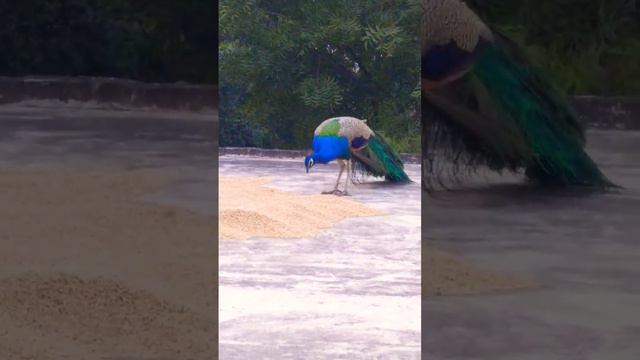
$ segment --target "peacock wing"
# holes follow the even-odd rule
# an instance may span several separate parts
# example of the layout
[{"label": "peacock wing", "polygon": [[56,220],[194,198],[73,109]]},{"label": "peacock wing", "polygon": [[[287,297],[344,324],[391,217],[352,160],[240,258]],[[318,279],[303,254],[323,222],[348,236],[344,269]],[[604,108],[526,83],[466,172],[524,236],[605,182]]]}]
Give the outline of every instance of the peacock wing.
[{"label": "peacock wing", "polygon": [[514,170],[524,164],[524,160],[530,159],[533,155],[522,133],[512,120],[498,109],[482,84],[471,78],[464,78],[435,90],[423,92],[423,148],[424,154],[428,155],[439,149],[443,151],[447,161],[453,161],[455,165],[469,166],[486,165],[493,169],[509,168]]},{"label": "peacock wing", "polygon": [[463,2],[456,0],[423,0],[422,29],[422,54],[421,65],[423,89],[426,90],[435,88],[459,78],[469,71],[478,55],[479,51],[489,42],[493,42],[493,35],[491,31],[473,11]]},{"label": "peacock wing", "polygon": [[341,126],[339,118],[330,118],[323,121],[316,129],[314,133],[315,136],[339,136]]},{"label": "peacock wing", "polygon": [[[566,100],[530,63],[515,44],[483,23],[475,13],[459,0],[423,0],[423,42],[422,47],[423,125],[423,152],[428,160],[436,158],[433,150],[440,143],[446,144],[455,162],[473,166],[485,164],[496,170],[526,168],[528,177],[542,181],[569,184],[587,184],[609,186],[610,182],[604,177],[590,157],[584,151],[584,133],[577,117]],[[425,169],[428,173],[433,168],[427,165]]]},{"label": "peacock wing", "polygon": [[357,151],[363,149],[368,145],[370,137],[372,136],[373,132],[368,126],[364,120],[352,117],[341,117],[339,119],[340,129],[338,135],[346,137],[348,139],[351,152]]}]

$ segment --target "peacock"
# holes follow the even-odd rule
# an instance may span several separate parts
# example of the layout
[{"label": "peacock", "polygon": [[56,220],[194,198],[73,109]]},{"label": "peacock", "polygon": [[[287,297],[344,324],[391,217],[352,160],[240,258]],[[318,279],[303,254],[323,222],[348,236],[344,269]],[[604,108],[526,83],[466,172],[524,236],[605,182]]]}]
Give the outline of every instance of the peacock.
[{"label": "peacock", "polygon": [[[339,196],[349,195],[348,190],[349,174],[353,182],[356,174],[366,174],[378,177],[385,177],[387,181],[397,183],[409,182],[410,180],[404,170],[404,166],[399,156],[381,136],[370,129],[365,120],[352,117],[335,117],[324,120],[315,130],[312,143],[312,151],[304,160],[307,173],[316,164],[326,164],[336,159],[340,167],[338,178],[333,190],[323,192],[323,194],[333,194]],[[342,175],[346,168],[347,174],[344,191],[338,189]]]},{"label": "peacock", "polygon": [[516,44],[490,27],[465,3],[459,0],[423,0],[422,37],[421,51],[423,138],[423,185],[430,189],[435,181],[442,181],[442,174],[455,178],[463,170],[473,171],[482,165],[499,172],[506,170],[514,172],[524,171],[526,177],[533,182],[542,185],[565,186],[583,185],[598,188],[614,187],[585,151],[585,133],[576,115],[562,94],[534,68]]}]

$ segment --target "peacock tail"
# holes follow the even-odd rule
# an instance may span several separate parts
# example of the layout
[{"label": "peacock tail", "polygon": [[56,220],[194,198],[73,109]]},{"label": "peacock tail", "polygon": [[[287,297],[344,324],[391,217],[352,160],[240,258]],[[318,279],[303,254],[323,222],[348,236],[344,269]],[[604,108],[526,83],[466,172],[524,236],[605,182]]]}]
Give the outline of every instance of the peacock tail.
[{"label": "peacock tail", "polygon": [[[614,186],[602,173],[584,150],[585,142],[584,130],[565,98],[532,66],[515,44],[487,26],[460,0],[423,0],[422,80],[423,84],[423,178],[428,182],[443,175],[456,176],[464,170],[473,171],[482,164],[496,171],[506,170],[516,172],[523,169],[529,179],[542,184],[567,185],[584,185],[604,188]],[[453,164],[449,167],[438,162],[441,158]]]},{"label": "peacock tail", "polygon": [[405,172],[403,164],[400,157],[384,139],[380,134],[373,133],[368,142],[368,146],[359,151],[353,151],[354,166],[353,171],[379,177],[383,177],[390,182],[402,183],[411,181]]},{"label": "peacock tail", "polygon": [[400,157],[383,138],[368,127],[365,120],[352,117],[338,117],[325,120],[317,127],[314,133],[313,150],[313,155],[321,164],[337,159],[351,159],[353,164],[351,177],[356,181],[359,176],[368,175],[382,177],[391,182],[405,182],[410,181],[405,171]]}]

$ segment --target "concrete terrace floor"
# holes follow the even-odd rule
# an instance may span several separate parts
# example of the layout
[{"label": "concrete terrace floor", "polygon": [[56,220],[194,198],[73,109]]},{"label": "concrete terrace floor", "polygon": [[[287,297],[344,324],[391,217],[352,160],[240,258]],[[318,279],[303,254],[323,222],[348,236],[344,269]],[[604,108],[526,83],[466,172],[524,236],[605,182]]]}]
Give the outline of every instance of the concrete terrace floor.
[{"label": "concrete terrace floor", "polygon": [[[201,214],[217,216],[217,137],[216,126],[217,112],[198,113],[163,111],[150,109],[133,111],[107,108],[93,104],[66,104],[55,101],[39,101],[35,103],[0,105],[0,169],[4,172],[20,172],[31,170],[84,174],[90,172],[113,174],[125,174],[131,170],[148,170],[171,179],[171,183],[161,191],[133,201],[148,201],[180,206]],[[159,302],[167,301],[173,306],[181,307],[185,313],[196,313],[201,321],[211,325],[211,334],[196,324],[186,324],[179,330],[186,334],[194,334],[192,343],[203,349],[213,349],[207,358],[214,358],[214,332],[217,315],[214,310],[217,293],[214,276],[217,268],[216,248],[214,236],[218,221],[212,220],[210,246],[202,239],[197,239],[200,254],[196,260],[189,253],[187,244],[177,244],[168,255],[154,256],[158,249],[145,248],[144,241],[132,240],[129,250],[125,246],[120,257],[127,260],[125,266],[105,254],[92,251],[91,239],[77,239],[77,246],[68,252],[80,254],[81,260],[69,255],[63,263],[53,256],[46,258],[46,250],[35,249],[46,261],[42,264],[33,262],[31,270],[48,276],[60,272],[70,273],[81,278],[113,280],[123,284],[124,288],[151,294]],[[180,269],[180,282],[169,280],[157,270],[159,263],[166,269]],[[87,348],[87,344],[78,342],[74,339],[68,339],[69,355]],[[0,277],[12,276],[14,269],[3,262],[0,266]],[[25,341],[35,341],[40,336],[37,327],[25,335]],[[167,339],[160,334],[150,340],[173,344],[173,338]],[[152,359],[145,353],[131,353],[130,359]],[[89,359],[101,358],[99,351],[79,357]],[[129,336],[136,349],[145,348],[146,343],[135,344],[136,336]],[[187,356],[192,349],[179,349],[175,351]],[[84,272],[81,267],[88,262],[90,269]],[[191,292],[183,291],[184,286],[197,289]],[[157,335],[150,330],[146,339]],[[210,283],[211,289],[199,285]],[[78,199],[87,194],[77,193]],[[71,325],[64,323],[59,328]],[[25,247],[36,245],[26,243]]]},{"label": "concrete terrace floor", "polygon": [[512,293],[454,297],[434,297],[422,302],[422,342],[424,359],[558,360],[564,359],[640,360],[640,194],[640,132],[595,130],[588,133],[588,150],[610,179],[622,186],[623,190],[603,194],[567,193],[551,193],[532,190],[518,185],[518,179],[489,176],[488,180],[471,180],[465,190],[423,198],[423,238],[484,268],[534,278],[540,284],[539,288]]},{"label": "concrete terrace floor", "polygon": [[217,112],[196,113],[175,111],[110,109],[103,106],[80,104],[66,104],[56,101],[38,101],[34,103],[0,105],[0,166],[15,169],[46,168],[66,168],[82,170],[122,170],[151,169],[158,170],[178,179],[174,187],[167,194],[156,194],[150,198],[176,205],[180,205],[205,214],[217,215],[217,207],[211,205],[217,202],[217,176],[218,159],[215,155],[217,151]]},{"label": "concrete terrace floor", "polygon": [[[422,342],[424,359],[516,359],[534,360],[576,359],[635,360],[640,358],[640,213],[640,131],[590,131],[589,151],[611,179],[626,188],[618,192],[603,194],[554,194],[538,192],[519,186],[519,179],[490,177],[488,181],[473,181],[467,190],[423,198],[423,239],[487,269],[536,278],[541,287],[529,290],[510,293],[452,297],[434,297],[422,302]],[[179,181],[166,192],[150,196],[151,200],[170,203],[215,216],[213,204],[217,199],[216,160],[217,134],[210,114],[117,111],[85,107],[76,108],[53,103],[36,106],[0,105],[0,166],[13,169],[49,167],[126,170],[146,168],[157,169],[177,177]],[[326,339],[331,340],[330,332],[311,333],[303,329],[305,334],[317,335],[320,340],[308,351],[317,351]],[[335,176],[332,169],[312,180],[317,184]],[[227,349],[251,352],[253,347],[230,343]],[[301,165],[282,166],[305,176]],[[227,323],[240,334],[244,331],[241,323]],[[325,317],[311,319],[318,325],[326,326]],[[217,266],[217,259],[212,256],[212,266]],[[296,186],[295,191],[305,191],[304,187]],[[412,347],[403,354],[415,353]],[[411,332],[409,344],[415,344]],[[342,325],[349,327],[348,318]]]},{"label": "concrete terrace floor", "polygon": [[[311,238],[287,239],[254,238],[247,240],[219,241],[220,357],[224,359],[420,359],[420,200],[420,165],[406,164],[406,172],[416,182],[406,185],[391,185],[375,178],[368,178],[365,183],[349,187],[351,199],[383,211],[382,216],[347,219]],[[316,194],[333,187],[338,173],[336,164],[315,167],[307,175],[302,159],[292,160],[223,155],[220,159],[220,175],[267,176],[273,179],[270,187],[302,194]]]}]

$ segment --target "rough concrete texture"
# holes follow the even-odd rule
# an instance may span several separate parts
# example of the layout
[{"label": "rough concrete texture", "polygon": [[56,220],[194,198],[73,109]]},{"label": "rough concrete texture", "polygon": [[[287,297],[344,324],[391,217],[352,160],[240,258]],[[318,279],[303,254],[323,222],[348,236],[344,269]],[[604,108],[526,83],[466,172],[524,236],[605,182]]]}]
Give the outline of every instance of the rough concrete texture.
[{"label": "rough concrete texture", "polygon": [[[254,238],[246,240],[219,240],[220,357],[227,359],[420,359],[420,166],[411,164],[406,166],[407,173],[416,182],[403,185],[388,184],[381,179],[369,178],[362,184],[349,186],[350,198],[385,213],[380,216],[345,219],[314,237],[288,239],[268,238]],[[307,174],[301,157],[295,160],[273,159],[239,156],[220,157],[220,175],[269,177],[274,180],[269,186],[285,191],[301,194],[318,194],[333,187],[338,173],[336,164],[317,165]]]},{"label": "rough concrete texture", "polygon": [[582,122],[587,125],[595,128],[610,129],[631,129],[636,130],[640,129],[640,97],[625,96],[611,97],[589,96],[578,96],[573,98],[573,104]]},{"label": "rough concrete texture", "polygon": [[640,132],[591,130],[588,135],[589,151],[606,174],[625,189],[604,193],[570,193],[537,191],[520,185],[521,179],[488,175],[486,179],[469,179],[464,190],[423,197],[423,237],[483,268],[536,279],[542,286],[535,290],[493,295],[430,298],[422,303],[422,342],[424,359],[468,359],[515,360],[554,359],[634,360],[640,357],[640,225]]},{"label": "rough concrete texture", "polygon": [[0,104],[7,104],[30,100],[51,100],[108,103],[112,103],[130,107],[150,107],[166,109],[198,110],[209,109],[218,109],[218,90],[216,85],[201,85],[181,83],[169,84],[147,83],[131,80],[113,78],[87,77],[31,76],[28,77],[0,77]]},{"label": "rough concrete texture", "polygon": [[[15,178],[26,179],[23,184],[9,183],[26,194],[25,186],[33,186],[29,196],[2,196],[19,205],[13,208],[29,214],[40,214],[35,218],[16,221],[43,230],[34,235],[24,236],[25,229],[11,231],[9,224],[2,223],[3,250],[0,255],[0,320],[6,325],[0,332],[0,358],[63,359],[216,359],[217,287],[216,289],[217,250],[215,243],[217,190],[216,124],[217,112],[208,113],[106,110],[89,106],[75,107],[52,102],[26,106],[18,104],[0,106],[0,163],[4,184]],[[146,171],[166,183],[146,194],[129,195],[119,190],[129,185],[137,190],[149,188],[143,183],[127,176]],[[49,231],[42,229],[42,211],[23,211],[26,202],[37,209],[59,209],[49,217],[57,219]],[[105,176],[124,186],[111,187],[108,180],[102,188],[105,201],[92,200],[96,182]],[[61,188],[67,189],[69,202],[55,198],[55,208],[48,194],[59,193]],[[187,219],[200,218],[202,231],[188,235],[197,226],[185,226]],[[56,179],[69,175],[69,182],[51,181],[52,191],[46,191],[46,179]],[[92,223],[96,228],[85,230],[88,222],[75,222],[86,217],[97,220]],[[164,233],[177,232],[177,236],[151,235],[164,227]],[[42,207],[30,194],[41,192]],[[5,214],[11,214],[11,203],[4,202]]]},{"label": "rough concrete texture", "polygon": [[217,172],[218,160],[216,156],[217,142],[217,111],[195,112],[169,111],[112,110],[90,107],[63,106],[54,100],[30,105],[12,104],[0,105],[0,166],[15,168],[52,167],[66,167],[82,169],[159,169],[179,178],[169,194],[155,194],[153,198],[170,203],[178,204],[206,214],[217,215],[214,205],[217,200]]}]

